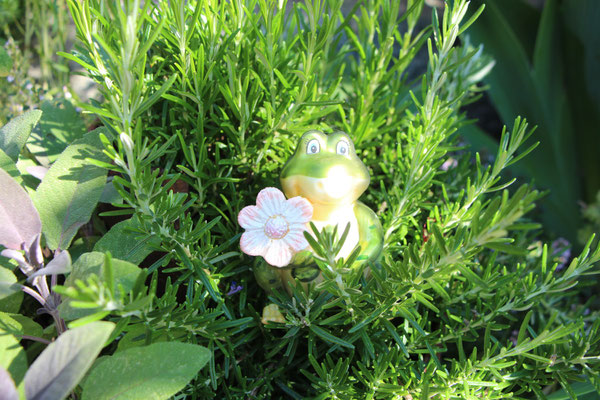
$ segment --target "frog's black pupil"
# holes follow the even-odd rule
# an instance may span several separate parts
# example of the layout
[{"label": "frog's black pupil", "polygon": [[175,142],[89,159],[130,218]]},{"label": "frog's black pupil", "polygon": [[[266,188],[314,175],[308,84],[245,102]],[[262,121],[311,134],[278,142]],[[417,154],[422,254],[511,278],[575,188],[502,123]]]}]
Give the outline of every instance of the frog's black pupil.
[{"label": "frog's black pupil", "polygon": [[312,153],[316,153],[317,152],[317,148],[316,145],[312,145],[311,147],[311,151]]},{"label": "frog's black pupil", "polygon": [[346,149],[345,147],[341,147],[340,152],[342,153],[340,154],[344,154],[346,153]]}]

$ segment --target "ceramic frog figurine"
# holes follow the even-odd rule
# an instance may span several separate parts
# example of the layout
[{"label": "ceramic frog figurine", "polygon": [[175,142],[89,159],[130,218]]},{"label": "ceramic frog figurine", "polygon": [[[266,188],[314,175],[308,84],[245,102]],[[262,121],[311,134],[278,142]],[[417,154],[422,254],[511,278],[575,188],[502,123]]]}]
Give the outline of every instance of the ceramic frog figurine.
[{"label": "ceramic frog figurine", "polygon": [[[313,205],[313,215],[311,221],[320,230],[337,225],[338,239],[349,222],[351,228],[337,257],[346,259],[358,245],[361,249],[355,265],[367,261],[375,261],[379,256],[383,246],[383,230],[375,213],[358,199],[369,185],[370,177],[366,167],[356,154],[352,140],[346,133],[337,131],[328,135],[316,130],[312,130],[303,134],[299,141],[295,152],[282,169],[280,179],[281,185],[287,199],[299,196],[307,199]],[[320,271],[310,256],[309,249],[296,254],[288,266],[281,268],[271,266],[262,260],[257,260],[255,267],[255,274],[259,283],[264,289],[269,290],[283,286],[289,291],[288,283],[292,283],[296,277],[302,284],[317,283],[322,279]]]}]

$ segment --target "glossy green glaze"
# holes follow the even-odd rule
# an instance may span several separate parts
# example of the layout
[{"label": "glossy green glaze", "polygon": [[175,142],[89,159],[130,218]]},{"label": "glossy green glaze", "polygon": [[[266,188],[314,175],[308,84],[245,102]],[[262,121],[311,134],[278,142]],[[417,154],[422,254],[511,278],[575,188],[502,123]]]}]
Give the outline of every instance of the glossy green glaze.
[{"label": "glossy green glaze", "polygon": [[[316,130],[311,130],[302,135],[294,153],[283,168],[280,179],[283,190],[287,198],[298,196],[308,199],[313,207],[312,221],[320,230],[337,225],[339,234],[350,224],[350,230],[338,257],[347,258],[358,245],[361,249],[360,254],[353,267],[368,261],[375,261],[380,255],[383,244],[383,230],[375,213],[358,199],[369,185],[370,177],[366,167],[356,154],[353,142],[345,132],[335,132],[328,135]],[[310,247],[308,250],[298,253],[287,267],[279,268],[271,266],[262,260],[257,260],[254,270],[258,282],[266,291],[284,286],[288,291],[296,278],[305,286],[323,280],[320,271],[312,260]]]}]

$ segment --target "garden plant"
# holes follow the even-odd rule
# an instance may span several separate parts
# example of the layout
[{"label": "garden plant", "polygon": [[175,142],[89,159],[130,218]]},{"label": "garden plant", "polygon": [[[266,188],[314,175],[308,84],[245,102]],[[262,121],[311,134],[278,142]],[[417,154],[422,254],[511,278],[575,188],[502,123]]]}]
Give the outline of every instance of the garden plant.
[{"label": "garden plant", "polygon": [[[507,178],[506,169],[537,152],[533,125],[518,116],[503,129],[495,157],[485,159],[465,145],[458,132],[470,123],[462,108],[478,98],[492,63],[484,48],[472,46],[465,35],[486,7],[473,8],[467,0],[449,0],[440,8],[431,8],[422,0],[365,0],[350,4],[341,1],[207,0],[67,0],[76,35],[73,50],[57,49],[58,55],[78,65],[95,82],[101,96],[86,102],[59,98],[13,114],[0,133],[0,397],[10,399],[166,399],[170,398],[215,399],[429,399],[581,398],[600,392],[600,309],[594,294],[600,252],[591,235],[581,253],[567,259],[549,244],[552,238],[538,221],[535,204],[543,195],[530,183]],[[382,255],[355,266],[353,257],[336,258],[345,238],[344,228],[305,231],[323,280],[306,286],[296,280],[288,289],[262,290],[254,276],[263,259],[241,253],[238,215],[265,187],[277,187],[282,170],[303,133],[312,130],[347,133],[370,175],[370,185],[360,200],[376,213],[382,227]],[[14,73],[13,53],[0,52],[0,74]]]}]

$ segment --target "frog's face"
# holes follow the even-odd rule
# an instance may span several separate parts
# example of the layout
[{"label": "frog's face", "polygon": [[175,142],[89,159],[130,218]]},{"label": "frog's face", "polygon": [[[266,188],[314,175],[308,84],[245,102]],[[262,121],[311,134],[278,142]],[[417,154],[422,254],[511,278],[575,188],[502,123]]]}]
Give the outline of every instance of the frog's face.
[{"label": "frog's face", "polygon": [[369,185],[370,178],[367,168],[356,155],[353,143],[347,134],[340,132],[335,132],[328,135],[316,130],[312,130],[303,134],[299,141],[295,152],[285,165],[281,174],[281,183],[285,194],[288,198],[299,196],[306,198],[313,204],[342,204],[355,202]]}]

